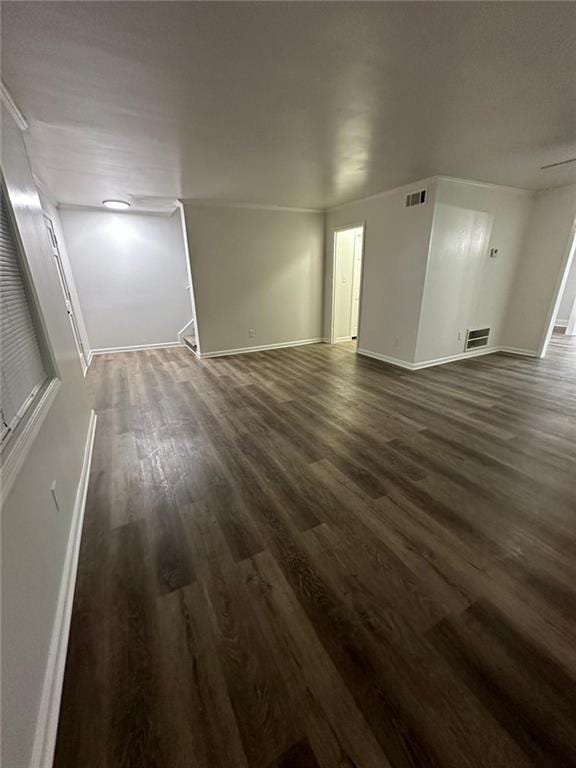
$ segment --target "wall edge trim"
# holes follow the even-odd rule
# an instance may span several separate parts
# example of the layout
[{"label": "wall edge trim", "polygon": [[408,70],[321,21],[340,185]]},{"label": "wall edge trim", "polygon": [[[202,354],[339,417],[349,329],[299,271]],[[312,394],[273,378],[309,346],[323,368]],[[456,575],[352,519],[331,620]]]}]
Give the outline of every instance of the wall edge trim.
[{"label": "wall edge trim", "polygon": [[165,342],[119,347],[103,348],[99,348],[91,350],[91,356],[90,361],[96,355],[109,354],[152,349],[168,348],[182,346],[184,345],[179,341],[172,341],[170,342]]},{"label": "wall edge trim", "polygon": [[512,354],[536,358],[540,357],[536,350],[531,350],[523,348],[512,347],[506,346],[501,346],[498,351]]},{"label": "wall edge trim", "polygon": [[533,350],[502,346],[493,346],[495,347],[484,348],[480,350],[460,353],[456,355],[433,359],[416,363],[413,363],[384,355],[361,348],[357,350],[359,354],[411,371],[417,371],[427,368],[496,353],[503,352],[529,357],[539,358],[537,351]]},{"label": "wall edge trim", "polygon": [[216,351],[197,354],[200,359],[250,353],[253,352],[265,351],[290,347],[300,346],[324,342],[326,340],[322,337],[315,337],[315,338],[284,342],[275,343],[273,344],[223,350]]},{"label": "wall edge trim", "polygon": [[16,123],[19,129],[23,132],[28,129],[28,122],[16,103],[12,95],[4,82],[0,80],[0,96],[1,100],[4,104]]},{"label": "wall edge trim", "polygon": [[400,359],[388,356],[363,348],[358,347],[357,354],[381,361],[406,370],[414,370],[414,364]]},{"label": "wall edge trim", "polygon": [[3,460],[0,470],[0,498],[2,502],[6,499],[34,443],[35,439],[50,411],[59,391],[62,381],[55,376],[49,382],[28,418],[26,418],[22,431],[14,437],[15,442],[8,454]]},{"label": "wall edge trim", "polygon": [[92,212],[96,213],[109,214],[113,213],[121,215],[131,215],[150,216],[164,218],[170,218],[178,208],[175,204],[172,209],[160,210],[147,209],[143,208],[138,208],[136,203],[128,209],[120,211],[112,211],[97,204],[86,204],[76,203],[58,202],[54,205],[58,210],[67,211],[71,211]]},{"label": "wall edge trim", "polygon": [[85,444],[84,457],[77,489],[60,586],[58,601],[51,638],[37,719],[31,760],[28,768],[51,768],[53,761],[64,675],[81,539],[96,429],[97,416],[92,409],[89,422]]},{"label": "wall edge trim", "polygon": [[413,370],[417,370],[467,359],[483,356],[489,354],[500,352],[502,347],[498,346],[491,346],[471,351],[467,351],[453,355],[418,362],[413,364]]},{"label": "wall edge trim", "polygon": [[213,199],[180,198],[180,202],[186,206],[209,208],[214,207],[218,208],[237,209],[260,210],[294,213],[324,214],[326,209],[322,208],[298,207],[259,203],[253,203],[237,201],[228,201]]},{"label": "wall edge trim", "polygon": [[535,197],[538,191],[519,187],[475,180],[473,179],[463,179],[465,178],[438,175],[437,180],[461,184],[465,184],[486,189],[493,189],[529,197]]}]

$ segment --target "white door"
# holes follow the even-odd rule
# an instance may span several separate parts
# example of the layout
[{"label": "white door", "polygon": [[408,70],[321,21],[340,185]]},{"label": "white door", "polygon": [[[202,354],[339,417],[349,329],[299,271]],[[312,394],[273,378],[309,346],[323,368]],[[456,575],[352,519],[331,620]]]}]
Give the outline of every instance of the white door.
[{"label": "white door", "polygon": [[360,300],[362,260],[363,230],[359,229],[355,232],[354,247],[353,274],[352,281],[352,300],[350,330],[350,335],[355,339],[358,335],[359,314]]},{"label": "white door", "polygon": [[58,244],[52,222],[50,218],[44,215],[45,224],[47,229],[52,252],[54,257],[64,297],[66,309],[70,322],[74,339],[81,362],[84,369],[86,368],[86,356],[75,316],[69,288],[61,260]]}]

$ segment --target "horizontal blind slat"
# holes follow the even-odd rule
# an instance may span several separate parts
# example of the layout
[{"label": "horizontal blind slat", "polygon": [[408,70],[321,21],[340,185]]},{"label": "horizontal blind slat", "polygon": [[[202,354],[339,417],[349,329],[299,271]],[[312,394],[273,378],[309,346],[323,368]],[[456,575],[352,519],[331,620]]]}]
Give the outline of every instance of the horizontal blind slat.
[{"label": "horizontal blind slat", "polygon": [[8,213],[7,203],[2,189],[0,209],[0,358],[1,372],[0,405],[5,420],[12,429],[29,406],[35,395],[48,377],[44,366],[38,337],[26,287],[25,279],[14,235]]}]

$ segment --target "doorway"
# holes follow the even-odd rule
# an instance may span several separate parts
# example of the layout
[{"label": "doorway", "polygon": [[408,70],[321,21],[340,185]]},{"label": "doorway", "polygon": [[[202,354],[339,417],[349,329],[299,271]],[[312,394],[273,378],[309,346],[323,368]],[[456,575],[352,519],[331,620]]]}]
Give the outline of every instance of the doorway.
[{"label": "doorway", "polygon": [[567,268],[567,272],[557,305],[553,324],[554,332],[570,336],[576,336],[576,259],[574,255],[576,248],[576,234],[574,234]]},{"label": "doorway", "polygon": [[48,234],[52,252],[54,257],[61,286],[64,296],[65,305],[72,331],[73,336],[84,373],[86,373],[87,365],[87,357],[80,333],[73,306],[72,299],[57,240],[52,220],[48,216],[44,215],[44,219]]},{"label": "doorway", "polygon": [[565,257],[562,265],[555,295],[552,304],[552,308],[548,316],[547,327],[541,347],[539,357],[545,357],[551,343],[556,344],[564,337],[572,337],[563,341],[562,348],[576,349],[576,221],[574,221],[572,227]]},{"label": "doorway", "polygon": [[333,260],[333,289],[331,339],[331,343],[345,343],[355,347],[359,336],[362,276],[364,249],[364,224],[334,230]]}]

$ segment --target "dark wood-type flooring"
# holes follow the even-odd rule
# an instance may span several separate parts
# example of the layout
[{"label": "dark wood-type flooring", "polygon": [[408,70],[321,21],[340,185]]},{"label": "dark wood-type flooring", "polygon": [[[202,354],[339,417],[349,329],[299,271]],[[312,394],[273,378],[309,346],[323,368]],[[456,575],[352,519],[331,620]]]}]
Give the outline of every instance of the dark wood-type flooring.
[{"label": "dark wood-type flooring", "polygon": [[55,764],[56,768],[513,768],[576,766],[576,339],[556,336],[544,361],[499,354],[409,373],[325,344],[201,361],[180,348],[96,357],[89,374],[98,420],[70,638]]}]

